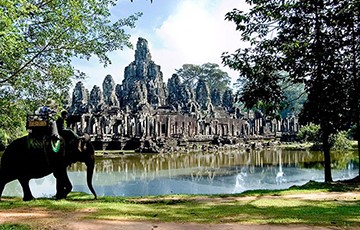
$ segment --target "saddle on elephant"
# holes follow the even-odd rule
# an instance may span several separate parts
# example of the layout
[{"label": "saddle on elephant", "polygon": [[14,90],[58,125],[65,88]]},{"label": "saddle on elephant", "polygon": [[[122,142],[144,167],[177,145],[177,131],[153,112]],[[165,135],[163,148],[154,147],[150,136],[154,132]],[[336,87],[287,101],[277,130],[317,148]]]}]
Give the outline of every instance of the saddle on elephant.
[{"label": "saddle on elephant", "polygon": [[[37,149],[49,147],[51,146],[51,150],[56,153],[59,152],[61,146],[61,142],[57,131],[56,124],[50,120],[50,116],[48,114],[42,115],[37,114],[33,114],[27,116],[26,128],[29,132],[27,140],[28,146],[30,148]],[[58,138],[52,138],[55,134]]]}]

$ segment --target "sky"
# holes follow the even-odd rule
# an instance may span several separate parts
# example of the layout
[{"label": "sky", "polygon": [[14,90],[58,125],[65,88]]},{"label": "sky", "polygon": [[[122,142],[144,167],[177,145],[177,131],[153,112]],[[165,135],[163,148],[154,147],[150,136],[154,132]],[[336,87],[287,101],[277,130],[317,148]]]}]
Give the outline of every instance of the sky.
[{"label": "sky", "polygon": [[238,73],[222,65],[221,60],[221,53],[226,52],[232,53],[237,49],[245,46],[240,39],[240,34],[235,28],[235,24],[229,21],[225,21],[225,14],[235,8],[246,11],[249,7],[244,0],[153,0],[152,4],[150,0],[119,0],[116,6],[111,9],[112,18],[115,19],[126,17],[137,12],[142,12],[143,14],[136,23],[136,28],[127,31],[131,36],[130,40],[134,47],[134,49],[127,48],[109,53],[112,64],[104,68],[103,64],[99,63],[98,58],[91,58],[90,61],[82,60],[74,60],[74,66],[83,72],[87,74],[88,78],[82,80],[86,88],[90,90],[96,85],[102,87],[102,83],[106,75],[111,74],[117,84],[122,84],[124,76],[124,70],[134,59],[136,43],[139,37],[147,39],[152,59],[156,64],[161,66],[161,70],[163,74],[163,79],[165,83],[183,64],[190,64],[201,65],[208,62],[218,64],[222,70],[228,73],[234,83],[238,77]]}]

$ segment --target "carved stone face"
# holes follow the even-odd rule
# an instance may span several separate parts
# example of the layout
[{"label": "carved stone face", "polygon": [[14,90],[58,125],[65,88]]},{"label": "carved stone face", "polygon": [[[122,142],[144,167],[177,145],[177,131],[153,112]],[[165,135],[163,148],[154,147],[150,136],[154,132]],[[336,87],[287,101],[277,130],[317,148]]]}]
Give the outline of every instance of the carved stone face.
[{"label": "carved stone face", "polygon": [[94,86],[92,90],[91,89],[90,100],[90,104],[96,107],[97,106],[103,102],[103,99],[101,91],[99,87],[98,86]]},{"label": "carved stone face", "polygon": [[72,100],[76,103],[81,103],[83,97],[82,92],[80,88],[76,87],[74,90],[73,97],[74,100]]},{"label": "carved stone face", "polygon": [[115,87],[115,82],[112,77],[111,75],[107,75],[104,80],[103,85],[104,94],[108,94],[108,93],[113,91]]}]

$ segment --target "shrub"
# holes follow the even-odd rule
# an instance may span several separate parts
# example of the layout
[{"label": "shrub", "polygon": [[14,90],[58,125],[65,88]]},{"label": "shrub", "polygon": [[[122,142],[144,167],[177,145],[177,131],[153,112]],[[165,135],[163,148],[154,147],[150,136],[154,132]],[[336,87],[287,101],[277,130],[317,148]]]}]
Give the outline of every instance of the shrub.
[{"label": "shrub", "polygon": [[332,149],[337,150],[343,150],[350,149],[351,147],[351,141],[347,138],[348,134],[348,132],[344,131],[340,131],[340,132],[336,134],[331,136],[331,140],[330,141],[332,148]]},{"label": "shrub", "polygon": [[0,128],[0,151],[3,151],[7,145],[9,141],[9,135],[7,135],[7,134],[4,130]]},{"label": "shrub", "polygon": [[319,134],[320,127],[319,125],[311,124],[301,127],[297,135],[298,139],[302,141],[309,142],[320,142],[320,132]]}]

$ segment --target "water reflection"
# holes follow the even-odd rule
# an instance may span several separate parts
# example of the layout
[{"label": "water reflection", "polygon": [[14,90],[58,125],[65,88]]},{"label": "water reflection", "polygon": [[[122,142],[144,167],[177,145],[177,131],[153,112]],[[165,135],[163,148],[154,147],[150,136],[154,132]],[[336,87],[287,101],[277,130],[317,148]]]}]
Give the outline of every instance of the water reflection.
[{"label": "water reflection", "polygon": [[[323,171],[322,166],[323,156],[320,152],[297,151],[288,151],[281,149],[267,149],[265,150],[239,151],[209,153],[203,152],[196,153],[150,154],[144,155],[136,154],[116,155],[116,157],[101,157],[97,158],[93,183],[98,195],[121,196],[135,196],[179,193],[194,194],[236,193],[252,189],[279,189],[302,184],[310,180],[323,180]],[[347,154],[335,153],[332,158],[337,169],[333,170],[333,176],[334,180],[356,177],[358,164],[353,163],[357,156],[356,152]],[[85,175],[86,165],[77,162],[69,170],[69,175],[74,187],[73,191],[82,191],[90,193],[86,185]],[[51,175],[40,180],[31,180],[31,186],[35,196],[51,196],[55,194],[55,180]],[[4,192],[21,196],[21,188],[16,184],[14,189],[8,188],[15,185],[8,186]]]}]

